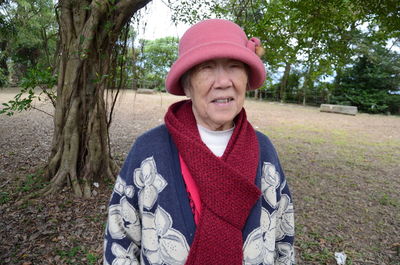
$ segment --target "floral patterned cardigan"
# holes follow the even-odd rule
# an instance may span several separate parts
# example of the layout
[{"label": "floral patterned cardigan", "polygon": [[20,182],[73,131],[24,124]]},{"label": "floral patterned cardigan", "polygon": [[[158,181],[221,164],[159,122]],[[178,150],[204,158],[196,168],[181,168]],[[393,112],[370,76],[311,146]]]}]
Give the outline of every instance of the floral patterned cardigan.
[{"label": "floral patterned cardigan", "polygon": [[[182,177],[177,149],[164,124],[147,132],[138,138],[132,148],[116,181],[110,202],[104,245],[104,264],[122,265],[145,264],[158,265],[167,264],[176,265],[185,264],[194,236],[196,228],[184,181]],[[260,149],[260,160],[255,184],[262,190],[262,195],[251,211],[243,231],[243,264],[247,265],[260,264],[281,264],[289,265],[294,264],[294,212],[290,193],[277,154],[270,140],[264,135],[257,132]]]}]

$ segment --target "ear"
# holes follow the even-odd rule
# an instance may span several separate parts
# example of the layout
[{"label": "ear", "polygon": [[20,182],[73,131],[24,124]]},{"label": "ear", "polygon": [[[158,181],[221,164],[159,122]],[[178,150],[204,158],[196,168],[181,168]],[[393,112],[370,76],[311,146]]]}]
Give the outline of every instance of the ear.
[{"label": "ear", "polygon": [[184,92],[187,98],[191,98],[191,88],[187,86],[186,85],[183,89]]}]

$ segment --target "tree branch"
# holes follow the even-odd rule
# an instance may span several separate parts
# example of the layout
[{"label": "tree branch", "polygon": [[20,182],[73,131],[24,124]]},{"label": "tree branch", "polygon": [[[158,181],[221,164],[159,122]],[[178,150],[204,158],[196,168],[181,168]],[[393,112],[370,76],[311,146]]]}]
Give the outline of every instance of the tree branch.
[{"label": "tree branch", "polygon": [[119,31],[127,22],[133,15],[135,13],[149,3],[152,0],[138,0],[134,1],[130,0],[120,0],[116,5],[116,12],[115,25],[114,30]]},{"label": "tree branch", "polygon": [[33,106],[31,106],[31,108],[41,112],[50,116],[54,118],[55,117],[51,114],[45,111],[40,109]]}]

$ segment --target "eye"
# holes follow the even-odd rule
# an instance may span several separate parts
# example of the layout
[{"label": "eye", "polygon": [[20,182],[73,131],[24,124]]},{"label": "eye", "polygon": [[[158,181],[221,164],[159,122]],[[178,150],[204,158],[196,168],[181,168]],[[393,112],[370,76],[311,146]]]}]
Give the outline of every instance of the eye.
[{"label": "eye", "polygon": [[212,69],[213,65],[211,62],[206,62],[201,64],[200,64],[198,68],[200,70]]},{"label": "eye", "polygon": [[243,63],[239,61],[231,61],[229,65],[231,68],[244,68],[244,63]]}]

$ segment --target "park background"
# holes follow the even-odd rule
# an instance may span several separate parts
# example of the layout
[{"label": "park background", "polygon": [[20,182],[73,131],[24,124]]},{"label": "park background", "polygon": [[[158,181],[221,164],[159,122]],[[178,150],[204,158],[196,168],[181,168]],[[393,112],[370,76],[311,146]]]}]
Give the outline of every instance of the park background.
[{"label": "park background", "polygon": [[[167,106],[180,98],[164,94],[164,78],[177,54],[177,46],[182,29],[168,36],[144,38],[155,29],[145,27],[150,16],[165,17],[164,11],[152,10],[152,4],[161,4],[168,8],[172,21],[184,27],[207,17],[229,18],[241,25],[249,36],[258,36],[262,41],[267,53],[262,57],[269,75],[262,89],[248,95],[246,108],[255,127],[269,136],[277,147],[294,197],[296,214],[296,247],[298,264],[336,264],[334,252],[347,253],[347,264],[400,264],[400,196],[398,191],[400,187],[400,57],[399,53],[400,5],[398,1],[335,0],[325,1],[242,1],[238,0],[212,1],[74,1],[40,1],[0,1],[0,97],[2,105],[0,119],[0,264],[102,264],[102,235],[106,220],[107,204],[115,176],[135,138],[146,130],[161,123]],[[323,103],[357,106],[360,113],[355,116],[321,113],[317,107]],[[139,88],[151,89],[153,95],[136,94]],[[156,28],[167,23],[161,22]]]}]

